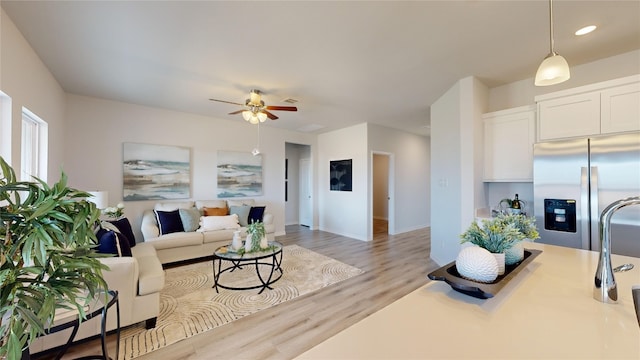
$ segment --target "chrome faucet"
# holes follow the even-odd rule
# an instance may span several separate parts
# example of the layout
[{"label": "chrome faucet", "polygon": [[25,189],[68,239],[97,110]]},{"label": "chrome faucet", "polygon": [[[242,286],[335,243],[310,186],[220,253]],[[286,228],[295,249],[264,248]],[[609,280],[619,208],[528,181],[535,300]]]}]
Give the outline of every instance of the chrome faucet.
[{"label": "chrome faucet", "polygon": [[631,205],[640,205],[640,197],[631,197],[619,200],[614,202],[605,208],[600,217],[600,222],[599,226],[601,243],[600,256],[599,261],[595,275],[595,279],[594,298],[602,302],[609,303],[616,303],[618,299],[617,286],[614,278],[611,260],[611,218],[615,212],[624,207]]}]

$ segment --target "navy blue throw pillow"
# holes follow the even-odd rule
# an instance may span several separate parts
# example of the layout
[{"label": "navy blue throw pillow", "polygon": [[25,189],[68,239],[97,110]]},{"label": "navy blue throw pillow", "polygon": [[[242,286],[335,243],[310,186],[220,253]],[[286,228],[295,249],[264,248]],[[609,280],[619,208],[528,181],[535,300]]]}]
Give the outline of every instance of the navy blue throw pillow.
[{"label": "navy blue throw pillow", "polygon": [[125,256],[131,257],[132,255],[131,249],[129,245],[129,241],[123,236],[114,231],[105,229],[100,229],[96,235],[98,242],[98,246],[95,250],[99,253],[113,254],[120,257]]},{"label": "navy blue throw pillow", "polygon": [[263,218],[265,210],[265,206],[253,206],[255,207],[251,207],[248,217],[248,223],[250,224],[254,222],[263,222]]},{"label": "navy blue throw pillow", "polygon": [[177,232],[183,232],[184,230],[180,215],[179,210],[169,211],[164,211],[154,210],[159,227],[161,235]]},{"label": "navy blue throw pillow", "polygon": [[111,223],[118,229],[121,234],[125,236],[129,243],[130,247],[134,247],[136,245],[136,241],[134,233],[133,233],[131,225],[127,217],[125,217],[117,220],[109,221]]}]

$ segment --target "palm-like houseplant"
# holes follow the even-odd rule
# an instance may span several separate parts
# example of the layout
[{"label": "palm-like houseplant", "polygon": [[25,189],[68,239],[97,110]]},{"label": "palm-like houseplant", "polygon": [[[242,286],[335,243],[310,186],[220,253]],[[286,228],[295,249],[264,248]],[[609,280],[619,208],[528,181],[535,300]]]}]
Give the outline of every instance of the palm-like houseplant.
[{"label": "palm-like houseplant", "polygon": [[108,268],[99,261],[100,254],[95,253],[96,241],[93,228],[101,213],[93,203],[86,201],[88,193],[67,187],[67,177],[63,172],[59,181],[51,187],[37,177],[33,182],[18,181],[14,171],[0,156],[0,266],[0,359],[20,359],[23,350],[54,321],[56,308],[76,309],[84,317],[84,306],[108,288],[101,271]]}]

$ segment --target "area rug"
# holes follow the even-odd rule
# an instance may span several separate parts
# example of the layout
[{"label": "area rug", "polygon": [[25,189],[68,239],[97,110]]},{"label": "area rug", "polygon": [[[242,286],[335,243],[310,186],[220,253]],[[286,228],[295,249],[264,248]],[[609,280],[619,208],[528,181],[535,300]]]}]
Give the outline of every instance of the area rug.
[{"label": "area rug", "polygon": [[[228,290],[219,288],[219,294],[212,288],[213,282],[212,263],[208,261],[167,269],[166,274],[165,286],[161,293],[160,312],[155,329],[146,330],[143,323],[123,329],[121,334],[120,359],[132,359],[190,337],[226,324],[243,317],[363,273],[364,271],[296,245],[284,246],[281,266],[283,270],[283,277],[272,285],[273,290],[267,289],[258,295],[260,289],[246,290]],[[258,283],[254,266],[244,266],[242,270],[236,270],[222,275],[221,279],[226,285],[241,286]]]}]

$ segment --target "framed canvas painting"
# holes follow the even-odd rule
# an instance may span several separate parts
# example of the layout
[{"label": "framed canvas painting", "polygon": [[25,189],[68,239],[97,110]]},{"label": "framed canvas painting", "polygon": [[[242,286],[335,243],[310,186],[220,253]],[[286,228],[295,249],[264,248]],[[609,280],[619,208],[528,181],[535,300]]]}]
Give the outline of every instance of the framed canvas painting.
[{"label": "framed canvas painting", "polygon": [[330,161],[330,191],[352,191],[352,158],[347,160],[342,160]]},{"label": "framed canvas painting", "polygon": [[127,201],[178,199],[190,198],[190,148],[174,146],[133,143],[123,143],[123,199]]},{"label": "framed canvas painting", "polygon": [[217,174],[217,198],[249,197],[262,195],[262,155],[253,155],[247,152],[218,151]]}]

